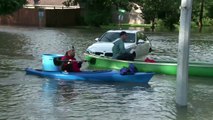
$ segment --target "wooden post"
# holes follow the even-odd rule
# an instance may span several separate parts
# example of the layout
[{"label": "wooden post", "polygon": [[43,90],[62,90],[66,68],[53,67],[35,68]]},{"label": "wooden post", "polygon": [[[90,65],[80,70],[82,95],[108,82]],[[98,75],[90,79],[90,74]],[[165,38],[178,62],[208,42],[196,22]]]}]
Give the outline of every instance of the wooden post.
[{"label": "wooden post", "polygon": [[190,29],[191,25],[191,20],[192,4],[192,0],[182,0],[180,10],[181,8],[180,23],[179,37],[178,52],[178,56],[177,81],[176,100],[177,105],[182,106],[187,106],[187,102],[188,86],[188,72],[189,50]]}]

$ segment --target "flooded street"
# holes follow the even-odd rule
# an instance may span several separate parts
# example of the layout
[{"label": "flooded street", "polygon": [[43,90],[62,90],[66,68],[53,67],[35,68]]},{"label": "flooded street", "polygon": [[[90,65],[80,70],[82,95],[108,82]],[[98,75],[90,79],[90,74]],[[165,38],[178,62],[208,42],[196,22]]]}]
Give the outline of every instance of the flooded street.
[{"label": "flooded street", "polygon": [[[95,38],[100,36],[105,31],[96,29],[78,29],[48,28],[13,27],[1,26],[0,29],[0,89],[0,119],[17,120],[104,120],[212,120],[213,116],[213,78],[189,77],[188,106],[186,109],[176,107],[175,96],[176,98],[176,76],[162,75],[155,75],[149,82],[150,87],[139,85],[119,83],[96,83],[76,81],[74,82],[61,81],[34,76],[26,75],[24,70],[28,67],[37,68],[41,68],[41,55],[47,53],[53,53],[64,54],[73,44],[77,52],[77,59],[84,58],[83,54],[88,46],[95,42]],[[178,33],[154,32],[145,32],[151,41],[154,51],[149,56],[156,60],[177,61]],[[207,33],[192,33],[191,37],[190,54],[190,61],[203,62],[208,62],[213,63],[213,32]],[[87,69],[87,63],[85,63],[82,69]]]}]

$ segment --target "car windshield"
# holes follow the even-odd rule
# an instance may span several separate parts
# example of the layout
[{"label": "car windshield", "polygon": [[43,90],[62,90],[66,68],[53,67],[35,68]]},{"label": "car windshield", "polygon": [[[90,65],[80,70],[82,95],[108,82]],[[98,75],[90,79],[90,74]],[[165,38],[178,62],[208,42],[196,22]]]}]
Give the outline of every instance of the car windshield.
[{"label": "car windshield", "polygon": [[[121,33],[112,32],[108,32],[101,36],[100,40],[99,38],[99,41],[104,42],[112,42],[118,38],[119,38],[119,34]],[[135,34],[133,33],[127,33],[128,38],[127,39],[126,41],[125,39],[125,43],[134,43],[135,41]]]}]

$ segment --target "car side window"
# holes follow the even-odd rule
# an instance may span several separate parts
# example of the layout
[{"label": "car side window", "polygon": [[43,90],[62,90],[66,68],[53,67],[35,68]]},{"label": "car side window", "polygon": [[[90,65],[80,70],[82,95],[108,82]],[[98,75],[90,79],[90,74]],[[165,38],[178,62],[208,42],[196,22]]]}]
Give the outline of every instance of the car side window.
[{"label": "car side window", "polygon": [[135,34],[131,33],[127,33],[128,38],[127,39],[125,42],[126,43],[134,43],[135,41]]},{"label": "car side window", "polygon": [[138,40],[141,39],[141,35],[138,31],[137,36],[137,42],[138,44]]},{"label": "car side window", "polygon": [[137,35],[137,44],[139,40],[147,41],[148,40],[147,36],[142,33],[138,32]]}]

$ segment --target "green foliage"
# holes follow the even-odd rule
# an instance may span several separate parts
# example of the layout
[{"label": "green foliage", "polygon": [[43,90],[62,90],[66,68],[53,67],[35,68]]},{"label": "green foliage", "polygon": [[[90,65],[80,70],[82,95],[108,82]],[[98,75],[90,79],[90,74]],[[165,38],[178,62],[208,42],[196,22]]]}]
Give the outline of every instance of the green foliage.
[{"label": "green foliage", "polygon": [[148,20],[148,23],[153,20],[155,20],[156,17],[157,19],[157,15],[159,10],[158,7],[159,9],[158,4],[159,4],[158,0],[144,0],[143,3],[143,15],[144,13],[143,17],[147,22]]},{"label": "green foliage", "polygon": [[27,1],[25,0],[0,0],[0,15],[3,15],[12,13],[17,10],[23,7],[23,5],[27,3]]},{"label": "green foliage", "polygon": [[213,18],[213,11],[212,13],[213,9],[213,1],[212,1],[208,3],[207,9],[208,13],[207,11],[207,15],[209,18]]},{"label": "green foliage", "polygon": [[[212,13],[213,9],[213,1],[211,0],[204,0],[203,16],[203,25],[211,25],[211,21],[213,21],[209,18],[213,18],[213,11]],[[200,16],[199,17],[201,10],[200,12],[201,4],[202,0],[194,0],[193,2],[192,17],[192,21],[198,25],[198,21]]]},{"label": "green foliage", "polygon": [[180,5],[180,1],[174,0],[143,0],[143,9],[144,19],[147,21],[153,21],[153,22],[157,19],[162,19],[165,26],[171,30],[174,30],[175,26],[174,26],[179,20],[179,9],[178,9]]},{"label": "green foliage", "polygon": [[[120,8],[127,10],[125,11],[130,11],[132,7],[130,3],[136,3],[141,6],[142,6],[143,17],[148,24],[151,22],[155,24],[156,20],[161,20],[163,25],[171,30],[174,30],[175,26],[179,23],[180,15],[180,11],[179,7],[181,4],[181,0],[75,0],[77,1],[85,4],[86,17],[85,17],[84,21],[89,25],[97,26],[104,25],[105,25],[111,22],[112,10],[117,10]],[[210,25],[213,17],[213,1],[211,0],[204,0],[204,2],[203,21],[204,25]],[[193,23],[198,23],[200,12],[200,7],[202,0],[193,0],[192,19]],[[111,9],[115,7],[117,9]]]},{"label": "green foliage", "polygon": [[91,11],[87,11],[87,13],[85,17],[85,22],[89,25],[97,27],[100,27],[100,25],[105,25],[111,23],[111,16],[110,12],[106,10],[102,10],[102,12],[101,12],[94,10],[89,10]]},{"label": "green foliage", "polygon": [[213,25],[213,19],[209,18],[204,18],[203,20],[203,24],[206,26],[210,26]]},{"label": "green foliage", "polygon": [[85,18],[84,20],[86,24],[93,26],[100,27],[100,25],[106,25],[111,23],[112,15],[112,7],[115,6],[117,11],[120,8],[122,8],[126,10],[128,6],[128,1],[130,0],[77,0],[75,1],[81,3],[79,4],[84,4]]},{"label": "green foliage", "polygon": [[136,3],[142,6],[143,8],[143,16],[146,22],[147,20],[149,24],[151,20],[153,22],[157,19],[162,19],[162,22],[163,20],[165,26],[172,30],[172,29],[176,28],[174,26],[174,24],[178,23],[179,19],[179,12],[180,0],[78,0],[78,2],[86,3],[85,4],[85,12],[86,10],[85,22],[89,25],[96,26],[105,25],[111,22],[112,11],[111,11],[113,6],[115,6],[117,11],[120,8],[130,11],[132,6],[130,6],[130,4],[131,2]]},{"label": "green foliage", "polygon": [[89,25],[93,26],[100,27],[100,25],[106,24],[111,22],[111,2],[106,2],[107,0],[104,1],[100,0],[87,0],[83,2],[86,2],[85,9],[85,22]]}]

